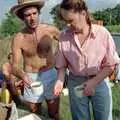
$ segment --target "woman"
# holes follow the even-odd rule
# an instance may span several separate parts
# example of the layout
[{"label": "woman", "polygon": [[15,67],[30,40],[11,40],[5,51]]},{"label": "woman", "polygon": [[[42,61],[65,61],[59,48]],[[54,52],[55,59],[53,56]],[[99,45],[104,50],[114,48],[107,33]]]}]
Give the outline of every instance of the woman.
[{"label": "woman", "polygon": [[69,94],[71,111],[73,120],[90,120],[90,113],[89,102],[93,103],[92,104],[93,111],[94,115],[94,120],[108,120],[112,119],[111,110],[110,88],[106,82],[107,76],[113,71],[116,64],[118,64],[119,60],[115,58],[115,53],[116,51],[114,42],[109,32],[102,26],[92,24],[90,18],[88,11],[88,9],[84,0],[63,0],[63,1],[60,6],[60,14],[65,23],[70,25],[66,30],[61,33],[59,44],[59,49],[58,54],[56,58],[56,67],[58,70],[58,79],[54,88],[54,93],[57,97],[60,94],[63,88],[65,69],[68,68],[70,72],[69,74],[68,83]]}]

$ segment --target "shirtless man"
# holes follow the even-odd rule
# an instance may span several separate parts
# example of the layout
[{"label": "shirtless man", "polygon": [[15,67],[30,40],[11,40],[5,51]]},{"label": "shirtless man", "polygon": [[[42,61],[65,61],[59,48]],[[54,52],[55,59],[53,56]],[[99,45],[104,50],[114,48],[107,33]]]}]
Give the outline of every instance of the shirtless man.
[{"label": "shirtless man", "polygon": [[[24,98],[27,102],[27,104],[29,108],[32,112],[38,112],[40,108],[40,106],[43,100],[46,100],[48,107],[48,113],[50,117],[54,120],[59,120],[59,97],[54,96],[53,91],[54,85],[56,81],[57,77],[57,72],[55,68],[53,68],[54,64],[54,55],[52,51],[52,39],[57,39],[59,35],[59,31],[55,27],[48,25],[43,24],[39,24],[39,13],[40,8],[44,5],[44,2],[40,0],[39,1],[33,0],[19,0],[18,5],[11,8],[11,12],[17,15],[25,24],[26,25],[24,29],[16,35],[12,43],[13,61],[13,73],[18,77],[23,80],[24,84]],[[44,89],[44,91],[42,95],[38,96],[33,93],[30,86],[31,83],[38,80],[42,82]],[[19,66],[21,56],[23,56],[24,63],[23,67],[23,71]],[[43,46],[45,45],[46,43],[48,47]],[[45,35],[46,36],[48,37],[46,39]],[[43,50],[42,52],[40,51]],[[45,39],[45,43],[44,42]]]}]

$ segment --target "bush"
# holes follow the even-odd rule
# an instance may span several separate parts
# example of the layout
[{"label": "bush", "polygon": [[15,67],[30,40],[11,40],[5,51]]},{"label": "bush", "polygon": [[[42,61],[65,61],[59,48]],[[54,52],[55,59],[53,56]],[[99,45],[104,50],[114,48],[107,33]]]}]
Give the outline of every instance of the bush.
[{"label": "bush", "polygon": [[22,24],[20,20],[15,16],[9,13],[7,15],[6,13],[6,18],[2,20],[0,28],[0,36],[3,36],[1,37],[5,36],[4,37],[9,36],[10,36],[16,33],[17,31],[18,33],[21,29],[21,25],[22,27],[21,23]]}]

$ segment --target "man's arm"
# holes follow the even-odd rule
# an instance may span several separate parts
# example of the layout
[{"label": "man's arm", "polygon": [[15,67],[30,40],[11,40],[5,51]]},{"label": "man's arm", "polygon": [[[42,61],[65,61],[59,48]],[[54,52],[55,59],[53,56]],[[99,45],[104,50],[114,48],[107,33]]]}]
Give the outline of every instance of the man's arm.
[{"label": "man's arm", "polygon": [[21,52],[22,48],[22,47],[24,39],[24,38],[22,33],[18,33],[14,39],[12,43],[12,52],[13,56],[12,67],[12,71],[13,75],[14,75],[20,79],[23,80],[24,84],[24,86],[28,87],[32,83],[32,79],[30,78],[29,77],[20,67],[20,62],[22,55],[22,50]]},{"label": "man's arm", "polygon": [[20,42],[24,39],[22,33],[18,33],[15,37],[12,42],[12,52],[13,56],[12,69],[12,73],[17,77],[21,79],[23,79],[25,73],[20,67],[20,62],[22,54],[21,52],[21,48],[22,42]]},{"label": "man's arm", "polygon": [[53,38],[58,41],[59,40],[60,32],[55,26],[51,26],[53,27],[53,30],[50,31],[53,33]]},{"label": "man's arm", "polygon": [[8,67],[9,63],[4,63],[2,66],[2,72],[6,80],[9,80],[10,78],[10,74],[8,70]]}]

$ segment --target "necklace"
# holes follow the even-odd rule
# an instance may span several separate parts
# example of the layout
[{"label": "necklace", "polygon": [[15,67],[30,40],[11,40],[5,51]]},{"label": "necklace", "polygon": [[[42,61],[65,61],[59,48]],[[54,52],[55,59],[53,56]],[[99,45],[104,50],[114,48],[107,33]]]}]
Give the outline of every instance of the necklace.
[{"label": "necklace", "polygon": [[35,30],[32,34],[32,40],[35,48],[37,51],[37,48],[38,40],[36,31]]}]

